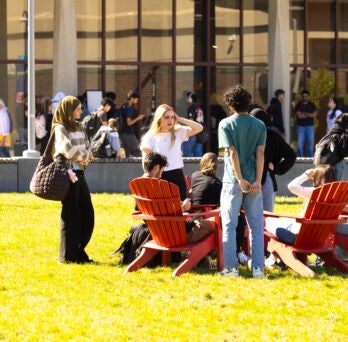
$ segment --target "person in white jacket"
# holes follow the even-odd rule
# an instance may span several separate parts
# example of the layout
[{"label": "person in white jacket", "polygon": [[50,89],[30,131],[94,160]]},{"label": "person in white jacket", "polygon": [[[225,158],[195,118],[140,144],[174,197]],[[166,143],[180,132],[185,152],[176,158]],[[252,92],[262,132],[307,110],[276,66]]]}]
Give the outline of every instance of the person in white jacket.
[{"label": "person in white jacket", "polygon": [[8,141],[8,137],[10,134],[10,121],[6,106],[4,102],[1,98],[0,101],[0,157],[4,157],[9,158],[10,156],[9,146]]}]

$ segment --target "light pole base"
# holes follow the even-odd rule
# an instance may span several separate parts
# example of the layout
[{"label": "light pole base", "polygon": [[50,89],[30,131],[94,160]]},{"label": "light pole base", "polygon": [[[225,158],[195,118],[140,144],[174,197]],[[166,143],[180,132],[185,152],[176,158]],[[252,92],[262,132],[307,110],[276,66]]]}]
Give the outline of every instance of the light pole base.
[{"label": "light pole base", "polygon": [[29,158],[40,157],[40,152],[35,150],[26,150],[24,151],[23,152],[23,157]]}]

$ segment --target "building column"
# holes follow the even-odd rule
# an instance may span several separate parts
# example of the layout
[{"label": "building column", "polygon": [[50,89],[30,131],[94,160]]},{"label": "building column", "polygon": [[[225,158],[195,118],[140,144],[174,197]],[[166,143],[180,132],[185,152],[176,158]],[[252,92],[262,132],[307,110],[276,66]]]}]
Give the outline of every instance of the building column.
[{"label": "building column", "polygon": [[76,18],[76,13],[75,0],[56,0],[54,10],[54,39],[53,54],[54,58],[53,63],[53,95],[60,91],[64,92],[67,95],[77,95],[77,41]]},{"label": "building column", "polygon": [[285,100],[283,104],[283,117],[287,142],[290,142],[290,117],[291,113],[290,108],[291,95],[290,88],[290,46],[289,37],[290,33],[289,18],[290,13],[289,0],[273,0],[269,2],[269,37],[268,52],[269,56],[268,63],[269,70],[268,75],[268,101],[272,98],[276,89],[284,89],[286,93]]}]

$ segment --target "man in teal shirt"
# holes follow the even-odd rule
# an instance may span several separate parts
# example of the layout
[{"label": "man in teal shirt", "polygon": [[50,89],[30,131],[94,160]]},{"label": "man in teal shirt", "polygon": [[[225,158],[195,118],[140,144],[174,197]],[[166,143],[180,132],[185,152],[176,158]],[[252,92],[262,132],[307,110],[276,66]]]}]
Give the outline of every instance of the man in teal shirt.
[{"label": "man in teal shirt", "polygon": [[227,91],[224,95],[224,101],[229,107],[233,114],[220,122],[218,131],[219,135],[219,148],[224,148],[224,168],[223,185],[221,195],[221,215],[223,230],[223,240],[224,270],[218,274],[225,276],[239,277],[236,242],[236,230],[240,209],[244,208],[246,217],[251,233],[252,269],[254,279],[264,277],[264,242],[262,222],[263,218],[263,210],[261,186],[261,181],[264,162],[264,153],[267,131],[264,123],[248,114],[248,109],[251,96],[242,86],[238,85]]}]

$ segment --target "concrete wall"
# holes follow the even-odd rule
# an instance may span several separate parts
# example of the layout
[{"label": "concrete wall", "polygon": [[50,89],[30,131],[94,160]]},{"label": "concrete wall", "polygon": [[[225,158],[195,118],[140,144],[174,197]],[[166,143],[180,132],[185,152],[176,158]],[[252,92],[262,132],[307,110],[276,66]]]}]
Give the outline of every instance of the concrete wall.
[{"label": "concrete wall", "polygon": [[[131,180],[142,175],[141,158],[126,158],[115,160],[98,160],[91,163],[88,167],[86,174],[86,178],[92,193],[100,193],[105,192],[112,193],[116,192],[125,193],[129,193],[128,183]],[[29,185],[36,166],[38,162],[38,158],[29,158],[17,157],[19,158],[0,159],[0,192],[25,192],[29,191]],[[287,184],[295,177],[313,166],[311,158],[298,158],[296,163],[292,169],[285,175],[277,177],[279,190],[277,195],[291,195],[287,188]],[[184,172],[190,175],[195,171],[199,169],[199,158],[184,158],[185,167]],[[223,168],[223,161],[220,157],[218,172],[218,177],[222,180]],[[348,168],[346,165],[345,172],[345,179],[348,179]]]}]

